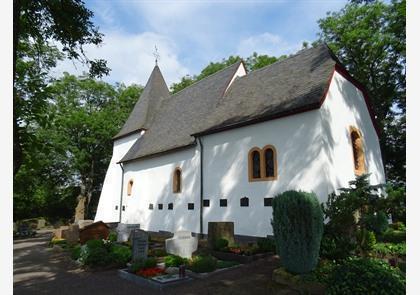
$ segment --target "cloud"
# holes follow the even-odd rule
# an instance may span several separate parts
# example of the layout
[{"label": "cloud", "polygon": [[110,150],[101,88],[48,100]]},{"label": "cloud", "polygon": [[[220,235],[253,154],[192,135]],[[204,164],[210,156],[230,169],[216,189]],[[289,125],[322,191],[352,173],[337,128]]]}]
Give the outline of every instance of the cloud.
[{"label": "cloud", "polygon": [[257,52],[259,54],[264,54],[274,56],[279,56],[285,54],[289,54],[297,51],[301,47],[301,43],[297,44],[293,44],[288,42],[283,39],[278,35],[273,34],[265,32],[261,34],[248,37],[243,39],[239,42],[237,50],[237,54],[243,57],[251,56],[253,52]]},{"label": "cloud", "polygon": [[[139,34],[129,34],[118,31],[105,32],[104,43],[98,47],[92,45],[85,48],[86,54],[90,59],[105,59],[112,71],[104,80],[108,82],[123,82],[127,85],[135,83],[144,85],[146,82],[155,64],[154,47],[156,44],[160,56],[159,63],[160,68],[169,87],[174,82],[178,81],[183,76],[190,72],[179,60],[175,43],[169,38],[162,35],[150,32],[146,32]],[[79,75],[88,69],[79,63],[66,60],[59,63],[53,74],[56,77],[61,76],[64,70],[72,74]]]}]

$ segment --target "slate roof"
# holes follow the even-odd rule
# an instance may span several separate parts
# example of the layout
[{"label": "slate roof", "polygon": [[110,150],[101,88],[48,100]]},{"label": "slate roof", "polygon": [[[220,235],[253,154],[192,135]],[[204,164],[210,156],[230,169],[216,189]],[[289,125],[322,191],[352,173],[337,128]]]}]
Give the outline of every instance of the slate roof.
[{"label": "slate roof", "polygon": [[214,111],[220,98],[222,98],[226,88],[236,72],[241,62],[238,62],[218,72],[199,81],[164,100],[154,118],[153,122],[150,127],[140,139],[136,141],[120,162],[123,162],[162,152],[194,144],[195,138],[190,135],[208,127],[204,119],[210,113]]},{"label": "slate roof", "polygon": [[[154,117],[149,126],[144,122],[144,114],[151,111],[141,110],[142,104],[141,100],[145,97],[152,101],[151,95],[155,93],[151,89],[147,96],[143,93],[140,99],[120,133],[126,132],[143,124],[149,128],[145,133],[130,149],[120,162],[124,162],[196,144],[194,135],[211,133],[293,113],[320,107],[323,97],[327,90],[335,65],[338,61],[326,45],[322,44],[318,46],[303,50],[285,60],[279,61],[241,77],[237,77],[225,93],[226,88],[239,66],[240,62],[230,66],[194,84],[171,96],[162,95],[163,91],[155,91],[162,97],[160,105],[155,112]],[[155,85],[151,76],[145,89],[151,84]],[[139,118],[135,117],[138,112]]]},{"label": "slate roof", "polygon": [[149,128],[153,120],[153,118],[158,111],[162,101],[170,96],[169,91],[161,72],[158,66],[155,66],[141,95],[134,107],[127,120],[118,134],[114,136],[114,140],[133,133],[140,130]]}]

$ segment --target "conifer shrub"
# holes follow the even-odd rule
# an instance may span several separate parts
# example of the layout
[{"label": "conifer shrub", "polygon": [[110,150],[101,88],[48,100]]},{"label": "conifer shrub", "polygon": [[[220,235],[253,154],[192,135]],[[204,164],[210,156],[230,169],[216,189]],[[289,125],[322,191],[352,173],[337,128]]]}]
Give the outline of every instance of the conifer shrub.
[{"label": "conifer shrub", "polygon": [[316,266],[319,256],[319,252],[323,231],[323,215],[321,207],[315,194],[299,191],[287,191],[276,196],[273,200],[273,216],[272,223],[277,252],[283,265],[289,272],[298,274],[311,272]]}]

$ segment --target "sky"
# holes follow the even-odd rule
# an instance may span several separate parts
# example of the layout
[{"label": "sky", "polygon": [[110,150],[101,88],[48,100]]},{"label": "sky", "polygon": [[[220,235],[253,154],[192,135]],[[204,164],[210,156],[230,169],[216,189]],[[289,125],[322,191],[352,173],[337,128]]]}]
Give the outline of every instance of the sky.
[{"label": "sky", "polygon": [[[344,7],[347,1],[343,0],[324,0],[252,1],[248,0],[234,1],[197,1],[190,0],[166,1],[134,1],[86,0],[86,6],[94,12],[93,22],[104,35],[104,43],[98,47],[92,45],[86,47],[87,56],[92,59],[101,58],[107,60],[112,71],[104,80],[111,83],[124,82],[127,86],[133,83],[145,85],[155,63],[154,51],[156,45],[160,57],[158,63],[168,85],[178,81],[185,75],[197,75],[208,63],[219,61],[232,55],[237,55],[246,58],[254,52],[276,56],[293,53],[301,49],[303,41],[313,41],[317,39],[318,27],[317,20],[326,16],[328,11],[337,11]],[[73,74],[81,74],[88,69],[79,64],[67,60],[59,63],[53,74],[59,77],[64,70]]]}]

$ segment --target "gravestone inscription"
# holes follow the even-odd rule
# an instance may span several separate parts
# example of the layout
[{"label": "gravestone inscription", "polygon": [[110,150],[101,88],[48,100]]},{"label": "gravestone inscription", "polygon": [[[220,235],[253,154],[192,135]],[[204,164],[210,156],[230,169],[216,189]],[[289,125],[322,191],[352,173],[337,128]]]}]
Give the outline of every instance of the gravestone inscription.
[{"label": "gravestone inscription", "polygon": [[136,229],[131,231],[132,251],[132,259],[134,260],[142,258],[144,259],[147,258],[148,250],[148,233],[144,231],[139,229]]}]

